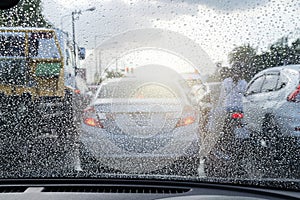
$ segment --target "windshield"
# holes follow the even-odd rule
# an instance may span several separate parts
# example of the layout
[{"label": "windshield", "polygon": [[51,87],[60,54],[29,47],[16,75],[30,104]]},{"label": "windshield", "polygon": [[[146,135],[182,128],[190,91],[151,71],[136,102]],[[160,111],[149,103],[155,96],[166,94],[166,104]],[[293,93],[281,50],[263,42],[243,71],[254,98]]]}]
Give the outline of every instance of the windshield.
[{"label": "windshield", "polygon": [[259,186],[261,180],[300,181],[300,107],[299,100],[300,44],[299,3],[291,0],[260,1],[256,0],[228,1],[157,0],[153,1],[135,0],[102,1],[64,0],[44,0],[36,1],[22,0],[18,5],[10,9],[0,11],[0,109],[0,178],[82,177],[95,178],[109,176],[117,178],[117,174],[161,179],[168,178],[218,182],[227,181],[236,184],[240,181],[251,180]]}]

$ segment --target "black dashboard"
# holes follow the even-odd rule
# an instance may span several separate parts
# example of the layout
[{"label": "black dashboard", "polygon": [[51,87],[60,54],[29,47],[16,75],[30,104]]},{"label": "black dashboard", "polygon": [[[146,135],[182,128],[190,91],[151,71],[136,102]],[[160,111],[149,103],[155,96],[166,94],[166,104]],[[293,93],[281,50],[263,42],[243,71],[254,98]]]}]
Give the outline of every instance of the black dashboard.
[{"label": "black dashboard", "polygon": [[274,200],[285,199],[300,199],[300,191],[294,190],[287,191],[286,190],[256,187],[229,185],[231,184],[219,184],[198,182],[172,181],[129,180],[117,179],[65,179],[59,180],[39,179],[37,180],[2,180],[0,187],[0,199],[4,199],[11,200],[20,199],[24,200],[29,199],[38,199],[65,200],[70,199],[74,200],[85,199],[119,199],[126,200],[133,199],[148,200],[163,199],[168,200],[172,199],[177,200],[218,200],[225,199],[257,200],[270,199]]}]

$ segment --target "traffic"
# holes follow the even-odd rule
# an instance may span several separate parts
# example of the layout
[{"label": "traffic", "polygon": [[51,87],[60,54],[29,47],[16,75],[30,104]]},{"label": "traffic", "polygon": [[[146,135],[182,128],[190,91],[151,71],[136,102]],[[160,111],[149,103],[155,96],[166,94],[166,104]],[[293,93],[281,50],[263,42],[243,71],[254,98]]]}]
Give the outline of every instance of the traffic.
[{"label": "traffic", "polygon": [[[245,65],[241,62],[234,63],[229,70],[220,69],[215,71],[220,76],[218,81],[207,81],[202,67],[193,69],[188,73],[184,72],[177,66],[173,68],[157,64],[138,65],[129,70],[116,67],[117,63],[110,63],[96,84],[87,84],[86,77],[79,74],[78,60],[86,58],[84,48],[72,46],[67,34],[59,29],[7,27],[0,29],[0,77],[2,146],[1,169],[10,176],[13,168],[26,173],[62,173],[60,169],[74,173],[98,173],[157,174],[228,178],[237,177],[251,178],[276,177],[290,178],[300,173],[298,156],[300,141],[299,110],[300,92],[299,88],[300,72],[300,65],[284,65],[263,70],[254,75],[248,83],[244,80]],[[13,166],[9,165],[11,154],[16,159]],[[279,169],[270,173],[269,168]]]}]

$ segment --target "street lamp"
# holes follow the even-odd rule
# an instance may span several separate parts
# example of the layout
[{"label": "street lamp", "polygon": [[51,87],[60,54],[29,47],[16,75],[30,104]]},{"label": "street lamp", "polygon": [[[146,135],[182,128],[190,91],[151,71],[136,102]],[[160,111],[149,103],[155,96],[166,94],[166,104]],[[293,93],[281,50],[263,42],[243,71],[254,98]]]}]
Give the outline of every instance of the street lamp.
[{"label": "street lamp", "polygon": [[[75,28],[75,20],[77,20],[78,19],[80,14],[82,14],[82,12],[90,11],[94,11],[96,9],[95,7],[91,7],[91,8],[84,10],[83,11],[79,10],[78,11],[76,10],[71,13],[72,17],[72,29],[73,43],[73,47],[74,59],[75,57],[74,61],[75,77],[77,74],[77,69],[76,52],[76,45]],[[76,14],[76,19],[75,17]]]}]

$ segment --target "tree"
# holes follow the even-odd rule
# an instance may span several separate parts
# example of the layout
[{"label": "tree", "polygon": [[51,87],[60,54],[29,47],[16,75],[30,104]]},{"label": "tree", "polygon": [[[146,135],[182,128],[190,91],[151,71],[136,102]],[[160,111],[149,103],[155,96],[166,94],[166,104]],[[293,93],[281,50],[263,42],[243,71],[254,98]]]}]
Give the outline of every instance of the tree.
[{"label": "tree", "polygon": [[291,53],[290,57],[291,61],[291,63],[296,64],[300,64],[300,39],[297,39],[293,42],[292,43],[290,53]]},{"label": "tree", "polygon": [[18,5],[10,9],[6,10],[1,10],[0,13],[1,18],[0,25],[3,26],[16,27],[14,26],[27,27],[51,27],[51,26],[45,19],[42,13],[41,0],[21,0]]},{"label": "tree", "polygon": [[218,69],[211,75],[210,75],[206,81],[209,82],[219,82],[224,80],[224,79],[229,77],[230,75],[230,68],[221,66],[220,68],[216,68]]},{"label": "tree", "polygon": [[246,45],[240,46],[235,48],[230,52],[228,56],[229,60],[229,63],[232,64],[236,62],[245,63],[249,63],[251,61],[252,57],[256,55],[256,50],[248,44]]},{"label": "tree", "polygon": [[115,78],[120,78],[124,76],[124,74],[120,72],[116,72],[112,70],[110,71],[108,71],[106,72],[106,76],[104,76],[108,79]]},{"label": "tree", "polygon": [[300,40],[298,39],[293,42],[291,46],[288,45],[288,38],[286,37],[282,37],[276,42],[271,45],[268,51],[264,52],[260,55],[256,55],[257,59],[252,61],[252,65],[256,65],[256,71],[258,72],[262,70],[267,68],[285,65],[290,64],[299,64],[300,62]]},{"label": "tree", "polygon": [[300,39],[296,39],[289,47],[288,38],[286,37],[282,37],[276,42],[270,45],[270,47],[267,51],[260,53],[262,54],[257,54],[254,48],[250,47],[250,45],[246,45],[234,48],[228,55],[230,64],[237,62],[244,64],[245,72],[243,78],[248,81],[257,73],[265,69],[273,67],[285,65],[290,64],[300,64]]},{"label": "tree", "polygon": [[243,76],[242,78],[248,81],[249,81],[255,72],[257,70],[252,69],[253,67],[252,62],[253,64],[253,59],[255,59],[256,54],[256,50],[248,44],[246,45],[240,46],[235,48],[230,52],[228,56],[229,62],[231,65],[238,62],[239,64],[240,62],[243,66]]}]

